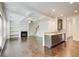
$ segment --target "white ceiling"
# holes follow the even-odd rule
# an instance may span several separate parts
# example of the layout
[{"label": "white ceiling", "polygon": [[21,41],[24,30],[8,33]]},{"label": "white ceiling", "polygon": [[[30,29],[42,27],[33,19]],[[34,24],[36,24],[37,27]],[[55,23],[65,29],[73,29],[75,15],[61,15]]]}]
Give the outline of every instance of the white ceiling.
[{"label": "white ceiling", "polygon": [[[36,9],[40,11],[49,15],[56,14],[56,16],[60,16],[60,14],[63,14],[65,16],[70,16],[75,14],[74,11],[76,8],[79,12],[79,3],[75,3],[71,4],[68,2],[44,2],[42,3],[27,3],[27,4]],[[52,9],[56,9],[56,12],[54,13],[53,14]]]},{"label": "white ceiling", "polygon": [[[25,16],[27,15],[27,12],[29,12],[28,15],[31,11],[32,14],[32,11],[36,11],[44,15],[50,16],[54,17],[52,16],[60,16],[62,14],[65,16],[70,16],[74,15],[79,14],[79,2],[75,2],[72,4],[71,4],[68,2],[6,2],[4,3],[7,10],[7,11],[11,12],[9,11],[13,12],[17,12],[15,13]],[[75,8],[77,11],[78,9],[78,13],[74,13]],[[54,12],[52,12],[52,8],[53,9],[57,10]],[[29,10],[29,8],[30,8],[30,9]],[[33,14],[33,16],[34,16],[34,15]]]}]

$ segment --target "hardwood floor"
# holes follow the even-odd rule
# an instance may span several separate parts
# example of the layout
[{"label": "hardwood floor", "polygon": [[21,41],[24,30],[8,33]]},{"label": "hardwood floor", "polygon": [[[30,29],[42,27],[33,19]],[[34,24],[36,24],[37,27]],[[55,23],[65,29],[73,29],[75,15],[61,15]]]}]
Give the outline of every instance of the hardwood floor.
[{"label": "hardwood floor", "polygon": [[57,46],[50,49],[46,48],[45,49],[45,55],[47,56],[60,57],[79,57],[79,42],[77,41],[73,41],[71,40],[66,42],[66,47],[63,42],[62,44],[61,44]]},{"label": "hardwood floor", "polygon": [[16,39],[12,39],[8,40],[6,45],[1,56],[4,57],[40,57],[44,56],[44,50],[41,44],[42,43],[40,43],[36,40],[40,38],[34,37],[30,37],[26,40],[21,41],[21,40],[17,38],[18,39],[14,38]]},{"label": "hardwood floor", "polygon": [[29,53],[30,48],[29,50],[29,44],[28,40],[22,41],[17,38],[18,39],[15,38],[13,39],[7,40],[7,43],[2,53],[2,56],[5,57],[26,57],[24,56],[28,57],[31,56],[31,53]]},{"label": "hardwood floor", "polygon": [[[43,57],[45,55],[44,52],[44,47],[42,45],[42,38],[38,37],[30,37],[29,40],[30,38],[29,43],[30,41],[29,45],[31,46],[29,46],[31,50],[33,58],[34,57]],[[39,41],[41,42],[38,42]]]},{"label": "hardwood floor", "polygon": [[[41,38],[37,37],[30,37],[26,40],[22,41],[19,39],[18,38],[14,39],[8,40],[4,49],[1,56],[4,57],[72,57],[70,56],[74,57],[78,57],[77,56],[79,57],[79,43],[78,41],[74,41],[70,40],[66,42],[66,47],[63,42],[62,44],[61,44],[50,49],[42,46],[42,43]],[[40,38],[40,42],[38,41]]]}]

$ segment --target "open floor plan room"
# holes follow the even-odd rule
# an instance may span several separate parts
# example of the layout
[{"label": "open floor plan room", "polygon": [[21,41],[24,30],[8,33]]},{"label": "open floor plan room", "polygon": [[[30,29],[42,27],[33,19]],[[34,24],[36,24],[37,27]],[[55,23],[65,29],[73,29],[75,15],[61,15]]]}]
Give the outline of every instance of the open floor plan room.
[{"label": "open floor plan room", "polygon": [[0,2],[0,57],[79,57],[79,2],[72,2],[74,3],[66,2]]}]

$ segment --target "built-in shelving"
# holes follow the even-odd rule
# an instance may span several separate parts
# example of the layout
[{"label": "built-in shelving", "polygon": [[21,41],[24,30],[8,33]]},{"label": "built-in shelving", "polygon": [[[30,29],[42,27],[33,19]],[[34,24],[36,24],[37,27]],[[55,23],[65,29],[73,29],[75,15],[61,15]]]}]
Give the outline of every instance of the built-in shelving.
[{"label": "built-in shelving", "polygon": [[13,24],[11,21],[10,26],[10,38],[14,38],[19,36],[19,29],[16,24],[17,23]]}]

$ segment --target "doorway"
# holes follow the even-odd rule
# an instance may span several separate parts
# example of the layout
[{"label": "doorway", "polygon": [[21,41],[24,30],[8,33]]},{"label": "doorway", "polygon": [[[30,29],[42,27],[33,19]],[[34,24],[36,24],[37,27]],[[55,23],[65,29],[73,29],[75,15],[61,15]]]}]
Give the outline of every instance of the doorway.
[{"label": "doorway", "polygon": [[72,27],[73,24],[72,19],[67,19],[67,40],[72,40],[73,38],[73,25]]}]

